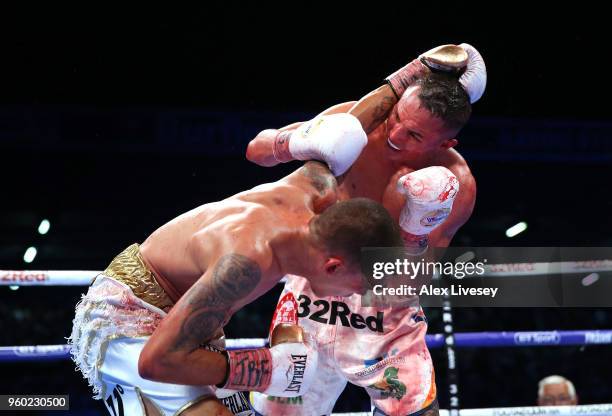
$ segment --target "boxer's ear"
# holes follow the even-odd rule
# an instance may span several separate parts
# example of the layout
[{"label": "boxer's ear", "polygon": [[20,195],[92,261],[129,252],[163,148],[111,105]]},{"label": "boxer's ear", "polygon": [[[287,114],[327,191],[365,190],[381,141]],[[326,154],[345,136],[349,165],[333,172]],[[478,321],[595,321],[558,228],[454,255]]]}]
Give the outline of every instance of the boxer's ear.
[{"label": "boxer's ear", "polygon": [[441,147],[445,149],[449,149],[456,146],[458,144],[458,140],[454,138],[453,139],[449,139],[443,142],[441,146]]},{"label": "boxer's ear", "polygon": [[339,268],[341,268],[344,264],[344,263],[340,258],[334,257],[329,257],[325,263],[324,268],[327,274],[333,274],[337,272]]}]

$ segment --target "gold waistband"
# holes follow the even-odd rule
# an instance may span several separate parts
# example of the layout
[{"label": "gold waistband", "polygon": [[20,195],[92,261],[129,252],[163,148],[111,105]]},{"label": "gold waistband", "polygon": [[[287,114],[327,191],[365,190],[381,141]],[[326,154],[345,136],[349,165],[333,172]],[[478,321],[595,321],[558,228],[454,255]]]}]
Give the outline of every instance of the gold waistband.
[{"label": "gold waistband", "polygon": [[169,309],[174,304],[168,295],[160,285],[153,274],[145,265],[139,250],[139,244],[132,244],[115,257],[106,269],[103,274],[112,278],[129,286],[136,296],[146,302],[163,310]]}]

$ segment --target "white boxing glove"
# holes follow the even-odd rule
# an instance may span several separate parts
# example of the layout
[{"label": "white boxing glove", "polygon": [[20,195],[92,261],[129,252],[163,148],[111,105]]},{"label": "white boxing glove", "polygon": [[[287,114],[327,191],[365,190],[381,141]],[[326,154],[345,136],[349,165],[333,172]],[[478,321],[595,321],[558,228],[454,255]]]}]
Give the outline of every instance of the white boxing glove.
[{"label": "white boxing glove", "polygon": [[467,52],[468,56],[467,66],[464,73],[460,77],[459,81],[464,89],[468,94],[470,98],[470,102],[474,103],[480,99],[484,92],[486,87],[487,77],[486,67],[483,59],[479,52],[472,46],[465,43],[458,45]]},{"label": "white boxing glove", "polygon": [[279,397],[296,397],[304,394],[309,388],[315,378],[318,360],[318,354],[316,350],[304,343],[298,342],[278,344],[272,347],[249,350],[236,350],[227,352],[228,362],[228,377],[222,388],[232,390],[245,390],[256,391]]},{"label": "white boxing glove", "polygon": [[406,89],[417,80],[432,70],[436,70],[449,73],[456,73],[466,67],[468,60],[468,55],[464,49],[456,45],[448,44],[432,49],[422,54],[407,65],[392,74],[385,79],[398,99],[402,96]]},{"label": "white boxing glove", "polygon": [[303,343],[282,343],[270,348],[272,355],[272,361],[273,367],[270,387],[263,391],[263,393],[280,397],[294,397],[302,395],[308,390],[315,377],[318,361],[318,352],[314,349]]},{"label": "white boxing glove", "polygon": [[318,160],[326,163],[335,176],[343,174],[356,160],[367,143],[367,135],[356,117],[346,113],[320,116],[303,124],[293,132],[281,132],[276,136],[273,149],[275,158],[280,162],[284,162],[295,159],[300,160]]},{"label": "white boxing glove", "polygon": [[403,231],[414,236],[422,236],[428,234],[445,221],[450,213],[453,202],[459,190],[459,183],[456,177],[449,169],[439,166],[433,166],[412,172],[403,176],[398,180],[397,187],[398,191],[408,197],[400,215],[400,225]]}]

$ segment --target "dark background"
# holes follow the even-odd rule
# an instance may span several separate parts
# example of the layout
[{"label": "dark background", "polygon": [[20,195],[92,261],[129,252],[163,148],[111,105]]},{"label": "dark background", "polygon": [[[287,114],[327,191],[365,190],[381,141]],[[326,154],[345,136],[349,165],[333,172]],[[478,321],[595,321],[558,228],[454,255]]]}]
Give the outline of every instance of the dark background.
[{"label": "dark background", "polygon": [[[458,5],[346,4],[333,11],[330,5],[292,2],[277,7],[208,2],[199,6],[181,8],[164,5],[82,5],[75,8],[29,4],[0,14],[1,77],[0,104],[0,269],[102,269],[115,254],[131,242],[143,240],[156,227],[185,210],[283,176],[300,164],[265,169],[248,163],[243,156],[246,143],[259,130],[310,117],[334,103],[356,99],[380,85],[383,78],[416,55],[439,44],[469,42],[478,48],[486,60],[489,78],[486,94],[474,107],[473,122],[460,134],[458,150],[466,157],[479,184],[475,213],[454,239],[456,245],[600,246],[611,245],[610,163],[612,155],[608,29],[605,12],[585,5],[539,11],[512,3],[467,10]],[[458,350],[461,403],[465,408],[534,404],[538,379],[555,372],[574,380],[582,403],[611,402],[609,346]],[[83,288],[21,288],[16,292],[0,286],[0,345],[61,344],[69,333],[74,306]],[[580,329],[612,328],[610,310],[565,309],[457,309],[456,331]],[[69,362],[1,365],[0,393],[70,393],[73,415],[101,412],[102,406],[91,399],[86,384]],[[279,289],[234,316],[226,333],[231,337],[264,337]],[[368,401],[364,392],[349,387],[335,410],[367,409]],[[442,407],[447,407],[445,355],[436,349],[434,356]],[[505,229],[521,220],[529,222],[528,230],[511,240],[504,236]],[[441,332],[440,310],[429,309],[430,333]],[[24,265],[22,255],[29,245],[37,245],[39,253],[32,265]],[[41,237],[35,231],[42,217],[51,220],[50,234]]]}]

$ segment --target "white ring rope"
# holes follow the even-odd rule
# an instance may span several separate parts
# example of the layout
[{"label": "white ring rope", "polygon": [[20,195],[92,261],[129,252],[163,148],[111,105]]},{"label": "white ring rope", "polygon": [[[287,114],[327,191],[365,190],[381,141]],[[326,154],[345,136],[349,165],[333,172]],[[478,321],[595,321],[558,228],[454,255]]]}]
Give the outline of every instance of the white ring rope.
[{"label": "white ring rope", "polygon": [[[55,271],[39,270],[0,270],[0,286],[86,286],[91,284],[95,278],[102,271],[80,270],[59,270]],[[527,263],[493,264],[485,266],[485,276],[525,276],[572,273],[585,273],[607,271],[612,271],[612,260],[595,260],[591,261],[544,263]],[[561,416],[579,415],[584,416],[612,416],[612,404],[600,404],[598,405],[561,406],[535,407],[521,407],[466,409],[459,411],[458,416],[544,416],[548,415]],[[248,339],[230,339],[226,340],[228,348],[237,348],[265,346],[266,339]],[[350,413],[334,413],[333,416],[370,416],[372,412],[352,412]],[[439,415],[450,416],[450,411],[441,409]],[[65,346],[47,346],[57,348],[65,348]]]},{"label": "white ring rope", "polygon": [[[603,272],[612,271],[612,260],[592,260],[588,261],[552,262],[493,264],[483,266],[486,272],[481,276],[492,277],[523,276],[581,273]],[[42,270],[0,270],[0,286],[88,286],[101,271],[81,270],[58,270],[54,271]],[[284,278],[280,281],[284,284]]]}]

